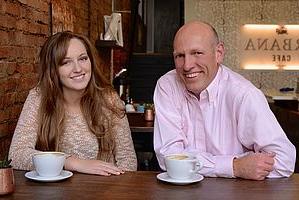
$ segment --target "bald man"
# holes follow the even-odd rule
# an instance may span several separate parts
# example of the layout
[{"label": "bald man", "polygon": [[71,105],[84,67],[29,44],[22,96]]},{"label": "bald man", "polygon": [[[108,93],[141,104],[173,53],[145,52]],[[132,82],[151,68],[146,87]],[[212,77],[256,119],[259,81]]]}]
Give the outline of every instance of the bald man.
[{"label": "bald man", "polygon": [[176,69],[167,73],[158,80],[155,90],[154,99],[156,114],[154,132],[154,147],[161,168],[165,170],[164,157],[169,154],[178,153],[186,153],[195,155],[203,164],[200,174],[210,177],[227,177],[231,178],[238,177],[247,179],[260,180],[267,178],[289,177],[294,171],[296,152],[294,145],[289,141],[270,109],[263,93],[250,82],[243,77],[222,64],[224,56],[224,44],[220,42],[216,31],[211,25],[198,21],[192,21],[181,27],[176,34],[173,45],[173,55]]}]

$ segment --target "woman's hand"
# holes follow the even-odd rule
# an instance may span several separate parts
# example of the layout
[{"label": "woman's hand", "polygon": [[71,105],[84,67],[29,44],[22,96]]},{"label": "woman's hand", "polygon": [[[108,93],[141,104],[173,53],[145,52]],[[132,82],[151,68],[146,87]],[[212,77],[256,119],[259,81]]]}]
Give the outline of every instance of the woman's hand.
[{"label": "woman's hand", "polygon": [[64,166],[66,170],[76,171],[79,172],[89,174],[101,175],[106,176],[115,175],[119,175],[124,173],[124,171],[114,166],[113,164],[98,160],[85,160],[76,158],[72,156],[68,158],[67,158],[65,162],[65,166]]}]

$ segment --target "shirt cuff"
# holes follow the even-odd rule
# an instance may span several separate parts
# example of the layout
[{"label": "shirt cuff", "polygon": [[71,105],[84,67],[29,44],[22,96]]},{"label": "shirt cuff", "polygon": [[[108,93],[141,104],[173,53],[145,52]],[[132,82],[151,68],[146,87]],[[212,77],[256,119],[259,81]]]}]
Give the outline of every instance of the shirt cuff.
[{"label": "shirt cuff", "polygon": [[215,174],[217,177],[221,177],[234,178],[233,167],[233,159],[236,157],[231,155],[224,156],[226,155],[222,155],[220,156],[215,156]]}]

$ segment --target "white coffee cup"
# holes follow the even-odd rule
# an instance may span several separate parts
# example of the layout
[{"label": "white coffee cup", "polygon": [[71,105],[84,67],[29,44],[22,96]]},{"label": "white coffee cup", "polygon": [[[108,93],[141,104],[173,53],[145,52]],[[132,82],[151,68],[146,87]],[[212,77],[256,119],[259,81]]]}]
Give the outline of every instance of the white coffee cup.
[{"label": "white coffee cup", "polygon": [[184,180],[188,179],[192,179],[201,168],[202,166],[201,162],[194,156],[185,154],[173,154],[165,156],[165,164],[168,176],[174,179]]},{"label": "white coffee cup", "polygon": [[52,177],[59,176],[61,173],[64,166],[65,160],[66,157],[64,153],[60,152],[38,152],[40,153],[35,153],[32,158],[33,159],[33,163],[36,171],[39,176],[48,177]]}]

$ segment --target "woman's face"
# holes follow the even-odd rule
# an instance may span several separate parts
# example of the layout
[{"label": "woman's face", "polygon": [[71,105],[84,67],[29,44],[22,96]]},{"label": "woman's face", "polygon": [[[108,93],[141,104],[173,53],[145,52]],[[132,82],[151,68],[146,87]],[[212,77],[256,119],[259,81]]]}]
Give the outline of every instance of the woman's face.
[{"label": "woman's face", "polygon": [[70,40],[69,45],[66,56],[63,60],[61,65],[58,70],[59,74],[59,78],[62,84],[63,88],[63,92],[64,94],[77,92],[81,93],[84,91],[88,84],[91,78],[91,63],[85,47],[82,41],[78,39],[74,38]]}]

